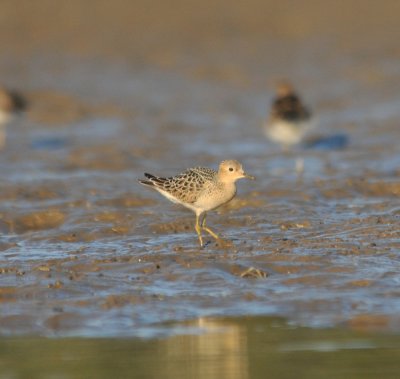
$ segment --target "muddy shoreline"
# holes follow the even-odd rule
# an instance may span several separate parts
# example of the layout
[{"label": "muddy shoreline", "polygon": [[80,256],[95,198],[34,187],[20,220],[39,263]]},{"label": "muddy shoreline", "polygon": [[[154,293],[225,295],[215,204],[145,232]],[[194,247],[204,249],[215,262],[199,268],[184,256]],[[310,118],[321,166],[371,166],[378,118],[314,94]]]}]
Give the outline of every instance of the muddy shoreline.
[{"label": "muddy shoreline", "polygon": [[[101,1],[95,9],[74,0],[56,10],[53,2],[40,0],[34,13],[30,2],[23,1],[15,8],[9,1],[4,4],[0,44],[7,53],[0,58],[0,73],[4,85],[21,90],[29,101],[29,109],[6,126],[6,145],[0,152],[0,335],[86,336],[135,336],[144,327],[167,321],[193,320],[205,316],[279,315],[298,325],[398,330],[400,306],[398,284],[400,238],[399,223],[400,168],[398,86],[400,79],[396,2],[363,2],[363,16],[356,1],[346,2],[346,13],[334,2],[322,6],[306,0],[300,17],[287,1],[279,5],[256,1],[234,4],[218,1],[209,8],[177,1],[174,9],[160,3],[155,12],[141,4],[119,1],[112,7]],[[198,249],[193,215],[140,186],[137,181],[145,171],[169,176],[194,165],[217,167],[221,159],[236,158],[258,181],[239,184],[237,199],[208,216],[209,224],[234,246],[228,249],[212,242],[204,249]],[[326,144],[299,146],[287,155],[264,138],[261,126],[272,96],[271,82],[284,75],[294,81],[319,118],[318,137],[330,141],[346,137],[343,146]],[[304,159],[304,175],[297,178],[294,168],[296,158]]]}]

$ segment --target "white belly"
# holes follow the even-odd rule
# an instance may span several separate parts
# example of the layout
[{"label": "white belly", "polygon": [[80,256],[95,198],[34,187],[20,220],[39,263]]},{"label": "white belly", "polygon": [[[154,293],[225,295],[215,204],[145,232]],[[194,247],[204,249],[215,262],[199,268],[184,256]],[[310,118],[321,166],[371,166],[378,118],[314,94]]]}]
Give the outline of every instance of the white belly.
[{"label": "white belly", "polygon": [[227,186],[225,186],[219,190],[214,189],[211,193],[206,192],[199,197],[197,201],[193,204],[195,207],[204,211],[207,211],[215,209],[224,204],[228,202],[235,196],[236,192],[236,186],[234,184]]},{"label": "white belly", "polygon": [[304,137],[307,132],[312,128],[312,124],[310,121],[298,122],[289,122],[281,120],[277,120],[272,123],[266,123],[265,128],[265,132],[267,137],[272,141],[280,144],[286,146],[291,146],[299,143]]}]

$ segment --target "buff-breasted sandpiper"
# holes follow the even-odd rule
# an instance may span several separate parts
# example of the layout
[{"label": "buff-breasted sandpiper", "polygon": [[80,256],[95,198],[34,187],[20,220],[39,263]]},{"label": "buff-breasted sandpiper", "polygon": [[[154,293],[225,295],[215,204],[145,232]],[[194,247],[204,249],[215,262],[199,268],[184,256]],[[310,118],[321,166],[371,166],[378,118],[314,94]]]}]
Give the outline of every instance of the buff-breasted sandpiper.
[{"label": "buff-breasted sandpiper", "polygon": [[206,225],[206,212],[215,209],[231,200],[236,195],[236,187],[235,182],[239,179],[244,178],[253,179],[255,178],[245,173],[240,163],[235,160],[226,160],[220,163],[218,171],[208,168],[201,167],[191,168],[176,176],[167,178],[159,177],[145,173],[147,180],[139,180],[140,183],[155,189],[172,202],[180,204],[187,208],[191,209],[195,213],[196,217],[195,229],[199,239],[200,245],[204,246],[201,232],[203,230],[207,232],[214,238],[218,240],[219,236]]},{"label": "buff-breasted sandpiper", "polygon": [[315,125],[315,121],[310,111],[303,103],[300,97],[289,82],[282,81],[277,84],[276,91],[276,95],[271,105],[270,114],[264,125],[265,135],[272,141],[280,144],[283,149],[286,150],[302,141],[305,136]]}]

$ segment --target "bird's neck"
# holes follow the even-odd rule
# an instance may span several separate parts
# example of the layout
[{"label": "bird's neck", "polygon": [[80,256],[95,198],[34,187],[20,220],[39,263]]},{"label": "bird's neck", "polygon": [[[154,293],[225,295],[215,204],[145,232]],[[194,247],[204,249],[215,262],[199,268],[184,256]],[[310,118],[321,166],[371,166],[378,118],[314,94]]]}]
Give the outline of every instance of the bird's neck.
[{"label": "bird's neck", "polygon": [[228,179],[223,177],[219,177],[218,180],[218,181],[222,187],[224,187],[226,189],[230,189],[234,190],[236,189],[236,185],[234,180],[233,182],[230,178]]}]

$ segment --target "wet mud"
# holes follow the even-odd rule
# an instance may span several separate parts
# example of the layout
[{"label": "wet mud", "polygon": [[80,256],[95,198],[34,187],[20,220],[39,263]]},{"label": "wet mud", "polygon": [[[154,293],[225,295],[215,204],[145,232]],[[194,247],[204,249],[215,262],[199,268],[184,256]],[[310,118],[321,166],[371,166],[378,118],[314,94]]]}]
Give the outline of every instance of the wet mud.
[{"label": "wet mud", "polygon": [[[45,335],[119,336],[138,335],[140,328],[166,321],[179,321],[208,316],[276,315],[306,326],[345,326],[352,329],[395,330],[399,327],[400,176],[398,40],[388,8],[371,26],[367,18],[353,23],[346,19],[340,32],[334,28],[341,16],[334,12],[320,23],[311,6],[305,6],[304,24],[289,10],[287,14],[278,9],[280,24],[267,25],[239,5],[213,15],[210,28],[200,29],[167,11],[166,24],[148,32],[144,25],[121,21],[129,33],[126,37],[114,23],[128,4],[120,1],[108,21],[115,27],[116,43],[103,43],[89,22],[87,34],[77,19],[76,32],[82,32],[82,38],[72,38],[55,27],[58,16],[47,26],[51,41],[40,28],[33,44],[24,43],[19,34],[13,34],[16,42],[8,58],[0,57],[0,71],[7,85],[23,90],[29,100],[29,109],[6,126],[7,140],[0,154],[0,335],[36,334]],[[220,160],[236,158],[257,181],[239,181],[237,198],[208,216],[207,221],[226,243],[210,239],[206,247],[200,249],[194,228],[194,215],[143,187],[137,181],[146,172],[170,176],[192,166],[202,165],[216,168]],[[294,81],[318,116],[319,124],[314,141],[285,153],[264,138],[261,126],[272,97],[271,81],[283,75]],[[28,2],[18,21],[2,20],[10,32],[24,21],[27,30],[35,30],[38,15],[27,18]],[[64,11],[65,21],[85,4],[73,1]],[[304,172],[299,176],[295,170],[296,159],[304,160]],[[197,20],[194,4],[188,12],[188,20]],[[96,9],[100,26],[105,4]],[[135,35],[136,27],[146,31],[142,40]],[[386,32],[378,28],[380,20],[386,19]],[[365,12],[373,12],[375,2],[369,2]],[[357,7],[351,2],[349,12],[356,16]],[[216,2],[218,10],[225,9],[223,2]],[[63,36],[65,45],[57,47]]]}]

